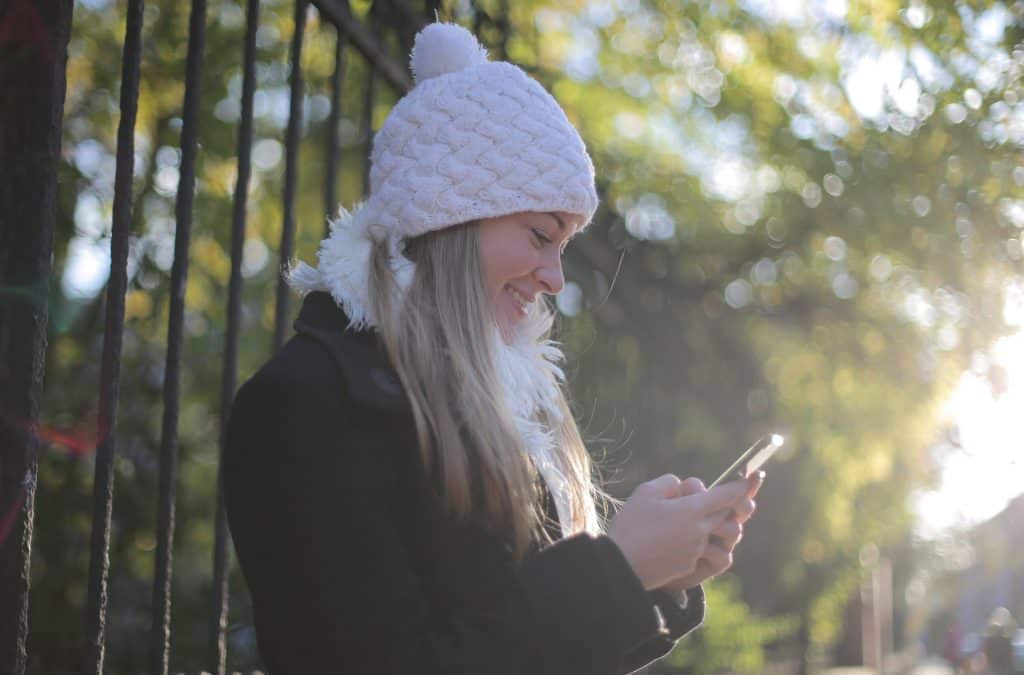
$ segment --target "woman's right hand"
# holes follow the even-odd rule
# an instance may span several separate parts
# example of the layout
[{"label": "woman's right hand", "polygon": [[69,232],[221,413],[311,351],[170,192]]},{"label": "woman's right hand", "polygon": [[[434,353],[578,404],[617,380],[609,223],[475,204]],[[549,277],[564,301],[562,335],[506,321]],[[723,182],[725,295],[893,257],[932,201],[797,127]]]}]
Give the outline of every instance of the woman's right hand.
[{"label": "woman's right hand", "polygon": [[730,514],[733,507],[746,498],[747,482],[735,481],[706,490],[700,479],[690,478],[683,481],[673,474],[666,474],[638,486],[609,524],[606,534],[618,545],[647,591],[658,588],[670,581],[694,571],[709,542],[710,535]]}]

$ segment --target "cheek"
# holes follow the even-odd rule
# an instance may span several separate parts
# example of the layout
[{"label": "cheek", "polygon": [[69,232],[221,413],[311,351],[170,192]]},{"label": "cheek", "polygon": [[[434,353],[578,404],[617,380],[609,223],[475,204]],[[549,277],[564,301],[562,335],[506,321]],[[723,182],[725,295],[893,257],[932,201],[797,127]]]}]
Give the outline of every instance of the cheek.
[{"label": "cheek", "polygon": [[508,282],[528,274],[533,268],[535,255],[525,236],[514,236],[516,233],[508,233],[504,236],[480,237],[480,253],[482,270],[488,292],[492,297],[502,290]]}]

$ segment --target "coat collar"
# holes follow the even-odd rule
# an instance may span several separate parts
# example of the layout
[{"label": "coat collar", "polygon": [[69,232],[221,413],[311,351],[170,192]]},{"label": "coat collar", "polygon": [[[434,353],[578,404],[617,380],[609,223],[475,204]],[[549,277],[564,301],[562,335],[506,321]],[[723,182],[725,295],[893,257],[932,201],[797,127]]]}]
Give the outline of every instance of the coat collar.
[{"label": "coat collar", "polygon": [[[393,412],[412,412],[396,373],[391,366],[379,337],[373,329],[357,330],[350,327],[349,319],[327,291],[312,291],[306,295],[293,326],[298,334],[308,336],[323,345],[341,370],[351,398],[366,405]],[[561,536],[559,515],[552,494],[545,481],[542,485],[544,508],[548,521],[545,527],[550,537],[557,539]]]},{"label": "coat collar", "polygon": [[378,335],[373,330],[356,330],[349,327],[349,319],[327,291],[312,291],[305,296],[298,316],[293,325],[297,333],[308,336],[322,344],[328,351],[342,372],[351,397],[359,402],[393,412],[412,412],[396,372],[391,365]]}]

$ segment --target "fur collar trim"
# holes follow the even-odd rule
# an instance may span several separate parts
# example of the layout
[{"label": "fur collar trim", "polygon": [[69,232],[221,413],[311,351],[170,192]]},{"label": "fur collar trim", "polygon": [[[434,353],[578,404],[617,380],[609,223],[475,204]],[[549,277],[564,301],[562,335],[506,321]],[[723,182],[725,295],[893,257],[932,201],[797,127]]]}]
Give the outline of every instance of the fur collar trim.
[{"label": "fur collar trim", "polygon": [[[525,446],[553,497],[563,536],[571,535],[572,509],[568,484],[552,430],[542,420],[545,416],[554,426],[562,422],[562,414],[557,405],[558,385],[565,380],[560,364],[564,358],[558,343],[541,337],[550,326],[550,321],[531,315],[518,324],[515,336],[508,342],[494,326],[491,338],[495,343],[496,367],[506,401]],[[303,295],[314,290],[328,291],[349,317],[351,328],[358,330],[377,327],[379,323],[369,296],[369,267],[373,241],[387,241],[391,252],[392,270],[403,293],[412,282],[416,265],[400,253],[401,242],[390,237],[386,229],[376,225],[371,203],[359,202],[350,213],[341,207],[337,218],[330,222],[330,234],[320,243],[317,268],[299,261],[286,273],[289,284]]]}]

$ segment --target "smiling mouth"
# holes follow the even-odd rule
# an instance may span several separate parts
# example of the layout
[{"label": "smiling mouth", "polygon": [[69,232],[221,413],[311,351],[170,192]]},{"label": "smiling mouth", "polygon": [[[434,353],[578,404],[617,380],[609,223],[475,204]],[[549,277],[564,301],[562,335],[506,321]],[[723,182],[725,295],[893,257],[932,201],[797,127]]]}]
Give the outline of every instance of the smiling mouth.
[{"label": "smiling mouth", "polygon": [[519,312],[523,316],[525,316],[531,301],[528,300],[512,287],[508,285],[506,285],[505,289],[513,300]]}]

